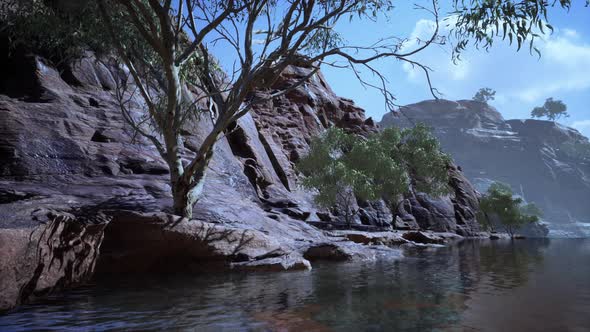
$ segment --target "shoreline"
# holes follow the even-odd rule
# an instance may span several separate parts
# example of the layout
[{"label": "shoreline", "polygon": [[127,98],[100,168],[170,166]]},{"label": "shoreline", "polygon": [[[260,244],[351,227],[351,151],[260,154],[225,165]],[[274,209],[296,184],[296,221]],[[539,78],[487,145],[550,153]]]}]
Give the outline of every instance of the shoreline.
[{"label": "shoreline", "polygon": [[384,257],[399,259],[403,258],[403,249],[414,247],[442,247],[467,239],[489,239],[489,233],[482,232],[472,237],[464,237],[455,233],[418,230],[397,230],[374,232],[351,230],[315,230],[316,235],[310,239],[291,238],[250,228],[186,219],[160,212],[148,213],[120,210],[93,211],[92,216],[57,213],[50,222],[33,227],[17,229],[0,229],[0,250],[4,253],[0,257],[0,279],[3,291],[0,300],[0,312],[6,312],[20,305],[56,292],[75,288],[99,276],[106,275],[141,273],[209,273],[215,271],[258,272],[274,272],[312,269],[314,263],[318,261],[374,261]]}]

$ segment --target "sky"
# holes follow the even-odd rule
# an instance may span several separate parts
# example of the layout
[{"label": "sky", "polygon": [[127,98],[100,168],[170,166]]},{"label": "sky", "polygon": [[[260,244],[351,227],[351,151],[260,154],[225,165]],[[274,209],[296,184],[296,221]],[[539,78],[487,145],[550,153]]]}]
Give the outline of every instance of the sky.
[{"label": "sky", "polygon": [[[564,101],[568,107],[569,118],[558,120],[564,124],[575,128],[590,138],[590,8],[584,8],[584,1],[574,0],[574,7],[568,12],[560,8],[549,9],[549,20],[555,29],[553,34],[545,36],[536,44],[543,56],[531,55],[526,47],[517,52],[515,46],[509,46],[507,42],[496,42],[488,52],[471,48],[462,55],[462,62],[453,63],[449,46],[434,46],[412,57],[431,68],[433,85],[443,94],[443,98],[451,100],[470,99],[480,87],[489,87],[497,91],[495,100],[490,102],[506,119],[529,118],[532,109],[543,104],[548,97]],[[426,37],[433,27],[432,15],[422,10],[414,9],[413,1],[400,1],[388,18],[374,22],[347,20],[335,27],[349,44],[369,44],[381,37],[394,35],[410,37],[410,43],[418,36]],[[405,105],[432,98],[424,74],[398,61],[389,60],[378,63],[378,70],[389,79],[389,89],[395,94],[398,104]],[[379,120],[387,112],[380,92],[372,89],[365,90],[350,71],[327,67],[322,70],[329,84],[338,95],[352,99],[365,110],[367,115]],[[440,16],[447,16],[448,11],[443,8]],[[428,5],[427,1],[418,1],[419,4]]]},{"label": "sky", "polygon": [[[569,118],[561,118],[558,122],[575,128],[590,138],[590,8],[584,6],[585,0],[574,0],[569,12],[559,7],[550,8],[548,18],[554,29],[554,33],[545,35],[535,44],[542,54],[540,58],[535,54],[531,55],[526,46],[517,52],[517,47],[499,39],[488,52],[471,47],[462,53],[461,61],[457,63],[452,62],[451,45],[433,45],[410,58],[430,67],[432,84],[441,93],[439,97],[451,100],[471,99],[479,88],[488,87],[496,91],[495,100],[489,102],[507,119],[527,119],[535,106],[542,106],[547,97],[562,100],[568,107]],[[427,39],[434,26],[433,15],[425,10],[416,9],[415,4],[432,7],[432,0],[394,0],[395,8],[386,16],[380,15],[377,21],[341,19],[335,27],[348,45],[367,46],[382,38],[395,36],[409,39],[406,45],[409,49],[418,38]],[[406,105],[432,98],[424,74],[395,59],[389,59],[376,63],[376,69],[389,80],[388,89],[395,95],[397,105]],[[351,99],[366,111],[367,116],[379,121],[387,111],[382,94],[374,89],[364,89],[351,70],[322,66],[322,71],[328,82],[337,95]],[[214,54],[227,72],[231,72],[232,65],[236,59],[234,51],[226,45],[214,46]],[[449,17],[451,7],[442,7],[439,13],[442,21],[440,35],[447,35],[450,29],[444,19]],[[452,2],[444,0],[438,3],[447,6]],[[371,79],[371,75],[366,72],[363,78]]]}]

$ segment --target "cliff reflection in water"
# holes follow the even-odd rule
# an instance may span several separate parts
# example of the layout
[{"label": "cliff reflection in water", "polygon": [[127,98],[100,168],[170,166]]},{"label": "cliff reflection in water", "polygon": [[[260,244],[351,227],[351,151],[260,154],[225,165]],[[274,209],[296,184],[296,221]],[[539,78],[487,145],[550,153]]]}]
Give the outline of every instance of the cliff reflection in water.
[{"label": "cliff reflection in water", "polygon": [[114,280],[98,280],[96,286],[53,297],[50,301],[27,306],[0,318],[0,326],[6,326],[9,330],[51,328],[60,330],[95,329],[195,329],[200,331],[221,330],[354,331],[369,330],[424,331],[435,329],[442,330],[490,331],[509,330],[582,330],[590,328],[590,264],[590,240],[564,240],[466,241],[446,248],[411,250],[405,260],[371,263],[319,264],[310,272],[242,274],[212,274],[195,277],[186,276],[151,278],[140,277]]}]

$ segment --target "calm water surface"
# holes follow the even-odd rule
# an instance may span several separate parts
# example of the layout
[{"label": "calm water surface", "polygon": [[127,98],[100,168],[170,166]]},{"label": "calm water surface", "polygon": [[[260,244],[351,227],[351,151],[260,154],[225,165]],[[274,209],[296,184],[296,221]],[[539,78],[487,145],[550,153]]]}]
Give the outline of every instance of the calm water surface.
[{"label": "calm water surface", "polygon": [[305,272],[243,274],[213,274],[198,276],[139,277],[97,281],[95,285],[55,296],[42,302],[25,306],[0,317],[0,331],[49,330],[65,331],[130,330],[259,331],[565,331],[590,331],[590,240],[550,240],[486,241],[466,241],[448,248],[416,250],[406,254],[411,257],[400,261],[384,261],[376,263],[317,264],[313,271]]}]

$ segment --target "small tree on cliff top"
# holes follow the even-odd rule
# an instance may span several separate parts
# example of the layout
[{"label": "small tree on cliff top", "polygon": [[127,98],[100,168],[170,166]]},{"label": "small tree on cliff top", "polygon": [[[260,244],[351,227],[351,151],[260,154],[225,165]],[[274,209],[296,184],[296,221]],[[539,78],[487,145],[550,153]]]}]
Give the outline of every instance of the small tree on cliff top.
[{"label": "small tree on cliff top", "polygon": [[[435,89],[430,85],[429,68],[410,58],[432,44],[442,44],[445,40],[439,33],[438,1],[432,0],[430,8],[418,7],[431,13],[435,23],[431,37],[418,42],[416,48],[408,49],[407,38],[384,36],[366,45],[348,45],[335,29],[338,22],[355,18],[372,20],[393,9],[392,0],[345,0],[335,1],[293,0],[233,0],[225,1],[175,0],[98,0],[78,2],[92,7],[96,6],[101,18],[100,22],[82,25],[75,33],[86,31],[82,27],[100,26],[111,39],[112,45],[125,65],[129,77],[121,82],[117,94],[124,118],[138,133],[151,141],[169,167],[175,214],[192,217],[192,207],[201,192],[209,163],[213,155],[215,144],[231,124],[250,110],[254,104],[270,100],[302,85],[315,74],[321,65],[351,68],[363,85],[379,89],[383,93],[387,108],[394,109],[394,99],[387,87],[387,80],[372,64],[383,59],[398,60],[422,69],[436,99]],[[535,38],[533,27],[543,28],[548,3],[542,0],[512,1],[466,1],[453,0],[458,19],[452,32],[456,39],[455,56],[468,46],[470,39],[477,46],[490,47],[494,36],[503,33],[520,46],[525,41]],[[196,118],[205,114],[211,121],[211,128],[200,135],[203,139],[193,152],[186,153],[181,134],[187,119]],[[302,64],[309,69],[306,77],[289,86],[277,87],[273,85],[283,70],[292,64]],[[220,48],[233,55],[237,62],[227,76],[222,74],[211,51]],[[134,114],[131,105],[139,103],[145,105],[143,114]],[[364,80],[361,70],[374,75],[375,81]],[[72,24],[84,23],[84,15],[70,15],[77,18]],[[569,7],[570,1],[559,1],[562,7]],[[67,10],[80,10],[81,6],[75,5]],[[0,11],[11,10],[0,6]],[[198,93],[189,92],[189,86]],[[141,37],[130,39],[129,35]]]},{"label": "small tree on cliff top", "polygon": [[552,121],[554,121],[562,117],[569,117],[566,104],[559,100],[555,100],[552,98],[547,98],[543,106],[536,107],[532,110],[531,115],[534,118],[540,118],[545,117]]},{"label": "small tree on cliff top", "polygon": [[474,96],[472,100],[481,102],[485,103],[489,103],[487,102],[495,99],[495,97],[496,91],[490,88],[480,88]]},{"label": "small tree on cliff top", "polygon": [[322,135],[312,140],[309,153],[298,162],[298,168],[305,176],[302,183],[305,188],[317,190],[316,201],[319,205],[327,208],[335,206],[345,214],[345,220],[348,224],[357,211],[353,209],[356,198],[363,200],[373,200],[383,198],[396,202],[401,195],[412,189],[438,196],[448,192],[448,166],[451,157],[441,152],[437,139],[433,137],[428,128],[418,124],[415,128],[401,130],[394,128],[389,128],[380,133],[374,134],[365,139],[346,133],[341,129],[332,128]]}]

